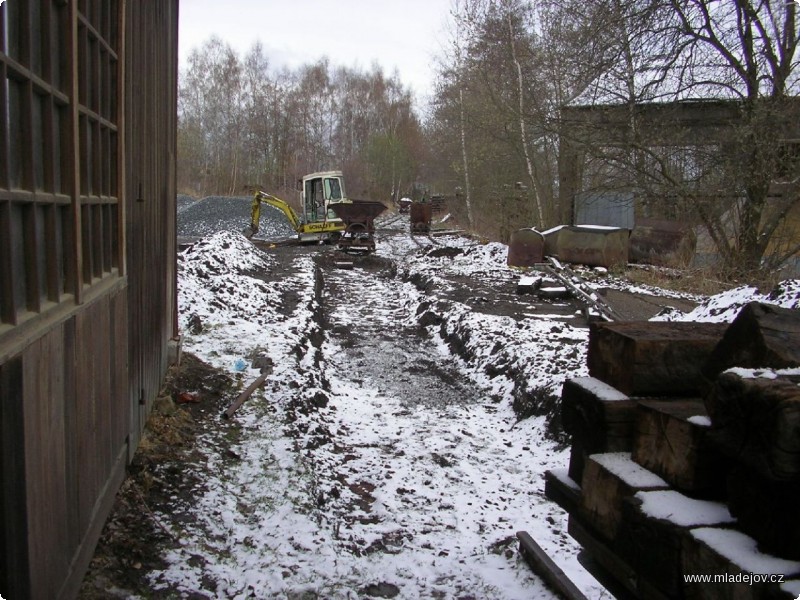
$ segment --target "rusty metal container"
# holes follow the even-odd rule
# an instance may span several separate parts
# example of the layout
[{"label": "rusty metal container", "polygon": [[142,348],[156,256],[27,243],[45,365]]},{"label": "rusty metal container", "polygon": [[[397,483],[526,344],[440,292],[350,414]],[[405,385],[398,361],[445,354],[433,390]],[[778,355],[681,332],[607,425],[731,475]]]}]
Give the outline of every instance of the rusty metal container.
[{"label": "rusty metal container", "polygon": [[696,246],[696,236],[691,227],[684,223],[676,221],[638,218],[630,237],[630,260],[634,262],[664,266],[682,266],[688,264],[694,255]]},{"label": "rusty metal container", "polygon": [[346,250],[365,250],[370,252],[375,250],[374,231],[374,219],[386,210],[386,206],[379,201],[358,201],[335,203],[328,205],[345,224],[346,228],[338,241],[338,248]]},{"label": "rusty metal container", "polygon": [[563,262],[593,266],[601,266],[607,268],[626,265],[629,257],[629,244],[630,230],[621,228],[589,225],[561,226],[544,232],[545,242],[545,254],[556,257]]},{"label": "rusty metal container", "polygon": [[516,230],[511,235],[508,251],[507,266],[526,267],[533,266],[538,263],[542,263],[544,259],[545,238],[541,233],[531,228]]},{"label": "rusty metal container", "polygon": [[338,218],[342,219],[347,226],[356,225],[363,225],[363,228],[374,232],[374,219],[386,210],[386,206],[380,202],[372,201],[354,200],[351,202],[331,203],[329,206],[334,212]]},{"label": "rusty metal container", "polygon": [[426,233],[430,231],[432,216],[432,205],[428,203],[412,203],[410,207],[410,227],[411,233]]}]

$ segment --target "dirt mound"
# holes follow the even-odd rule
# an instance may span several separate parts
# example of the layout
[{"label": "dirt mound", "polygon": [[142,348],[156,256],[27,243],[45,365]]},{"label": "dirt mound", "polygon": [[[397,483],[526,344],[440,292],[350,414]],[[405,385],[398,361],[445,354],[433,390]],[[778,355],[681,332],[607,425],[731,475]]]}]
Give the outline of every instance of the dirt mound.
[{"label": "dirt mound", "polygon": [[194,204],[197,200],[193,197],[188,195],[182,194],[177,194],[177,211],[179,215],[183,210],[185,210]]}]

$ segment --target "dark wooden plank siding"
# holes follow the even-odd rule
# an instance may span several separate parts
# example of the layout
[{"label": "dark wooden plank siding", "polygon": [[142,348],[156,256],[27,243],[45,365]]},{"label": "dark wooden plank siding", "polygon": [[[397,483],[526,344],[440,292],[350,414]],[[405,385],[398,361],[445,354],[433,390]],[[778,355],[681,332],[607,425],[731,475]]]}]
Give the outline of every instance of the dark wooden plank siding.
[{"label": "dark wooden plank siding", "polygon": [[[131,432],[134,437],[143,429],[152,401],[159,389],[167,366],[166,344],[175,334],[175,289],[176,221],[174,160],[177,111],[177,39],[169,34],[177,25],[178,11],[177,2],[163,0],[147,2],[129,2],[127,6],[128,29],[126,72],[127,97],[135,96],[139,101],[127,104],[125,117],[128,136],[126,146],[127,239],[126,243],[129,274],[129,307],[131,372]],[[173,85],[164,86],[163,81],[170,81]]]},{"label": "dark wooden plank siding", "polygon": [[80,545],[83,533],[80,524],[79,512],[77,508],[79,503],[79,468],[78,449],[80,442],[77,432],[79,427],[77,404],[77,397],[78,375],[76,367],[77,363],[77,356],[84,350],[79,345],[79,340],[76,329],[76,320],[72,318],[65,322],[63,328],[64,350],[64,361],[63,365],[65,398],[65,429],[72,433],[66,436],[65,443],[65,474],[68,511],[67,512],[67,527],[69,544],[69,548],[76,548]]},{"label": "dark wooden plank siding", "polygon": [[0,195],[0,522],[0,595],[7,598],[74,598],[149,412],[166,373],[169,341],[176,335],[175,197],[174,164],[177,111],[177,48],[178,0],[20,0],[0,5]]},{"label": "dark wooden plank siding", "polygon": [[103,461],[98,442],[98,428],[104,425],[100,419],[100,393],[107,393],[108,387],[102,387],[101,381],[107,368],[107,356],[98,355],[84,349],[100,350],[97,343],[98,331],[104,331],[108,320],[103,318],[102,311],[98,311],[93,308],[76,315],[76,329],[83,351],[78,352],[76,364],[77,386],[75,402],[78,428],[76,433],[79,440],[78,452],[79,506],[78,504],[80,529],[85,530],[89,526],[95,503],[103,482]]},{"label": "dark wooden plank siding", "polygon": [[[123,478],[128,455],[128,409],[127,388],[128,374],[126,361],[127,335],[127,291],[123,288],[101,298],[73,318],[75,343],[73,349],[74,396],[71,405],[74,417],[66,420],[71,428],[69,437],[78,441],[75,446],[66,450],[69,457],[67,472],[73,471],[76,483],[71,500],[72,522],[78,524],[74,530],[72,564],[65,590],[72,591],[77,589],[117,489]],[[69,338],[69,332],[65,330],[65,339]]]},{"label": "dark wooden plank siding", "polygon": [[31,564],[37,565],[37,577],[31,580],[32,597],[57,597],[59,588],[69,569],[71,554],[68,542],[68,509],[65,464],[65,441],[67,432],[65,427],[64,352],[64,338],[62,330],[58,328],[30,345],[23,354],[23,389],[26,397],[38,398],[38,402],[28,402],[24,407],[25,475],[28,519],[29,553]]},{"label": "dark wooden plank siding", "polygon": [[95,542],[123,476],[128,453],[127,344],[127,296],[125,288],[97,300],[70,319],[29,344],[19,357],[0,365],[0,435],[2,454],[0,460],[3,488],[0,506],[4,523],[0,544],[3,550],[0,584],[6,597],[56,598],[73,596],[91,556]]},{"label": "dark wooden plank siding", "polygon": [[125,320],[126,293],[121,290],[113,295],[102,297],[57,329],[30,346],[23,355],[23,392],[26,397],[49,398],[48,402],[26,403],[24,414],[26,448],[25,457],[29,523],[29,560],[49,576],[32,578],[32,598],[58,598],[64,585],[75,587],[87,564],[96,538],[124,471],[127,454],[127,430],[119,424],[127,422],[127,395],[123,384],[127,381],[124,351],[127,342]]},{"label": "dark wooden plank siding", "polygon": [[111,316],[112,322],[110,330],[113,337],[110,347],[111,355],[111,397],[114,402],[111,412],[112,450],[113,456],[128,445],[128,440],[130,416],[130,404],[128,396],[128,385],[129,381],[127,344],[128,340],[127,312],[127,290],[122,290],[111,299]]},{"label": "dark wooden plank siding", "polygon": [[[26,597],[29,595],[29,575],[26,496],[24,485],[24,455],[23,451],[24,439],[22,424],[23,390],[22,359],[17,357],[0,365],[0,446],[0,474],[3,486],[0,490],[0,508],[2,508],[0,534],[0,551],[2,559],[0,563],[0,588],[4,597]],[[16,595],[12,596],[8,590],[13,590]]]}]

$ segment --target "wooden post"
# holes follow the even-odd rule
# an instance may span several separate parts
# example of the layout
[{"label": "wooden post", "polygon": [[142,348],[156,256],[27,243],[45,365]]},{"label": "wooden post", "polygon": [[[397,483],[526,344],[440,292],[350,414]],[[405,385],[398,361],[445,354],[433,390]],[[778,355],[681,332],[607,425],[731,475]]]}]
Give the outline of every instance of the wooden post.
[{"label": "wooden post", "polygon": [[725,505],[721,503],[690,498],[672,490],[646,491],[635,494],[625,506],[623,512],[625,530],[621,542],[625,557],[638,574],[640,579],[669,598],[679,598],[683,582],[682,549],[683,541],[691,528],[710,526],[716,527],[733,523],[734,519]]},{"label": "wooden post", "polygon": [[598,323],[591,324],[587,361],[590,374],[629,395],[644,396],[696,396],[705,385],[701,369],[723,335],[728,324],[683,322],[646,322]]},{"label": "wooden post", "polygon": [[759,368],[784,368],[800,366],[800,311],[753,302],[744,307],[725,333],[718,345],[710,355],[703,369],[705,377],[712,382],[721,372],[732,367]]},{"label": "wooden post", "polygon": [[639,402],[636,432],[632,455],[634,461],[659,475],[678,490],[708,497],[723,497],[725,489],[726,462],[710,442],[708,434],[711,426],[703,401],[698,399],[673,399],[664,401],[644,400]]},{"label": "wooden post", "polygon": [[728,503],[731,513],[737,520],[739,529],[755,539],[763,551],[783,558],[800,561],[800,512],[797,507],[800,496],[800,481],[789,482],[771,480],[752,470],[741,465],[736,465],[731,470],[727,480]]},{"label": "wooden post", "polygon": [[711,436],[722,452],[736,461],[747,465],[760,474],[773,481],[800,481],[800,389],[797,377],[771,378],[752,377],[743,372],[732,371],[721,374],[705,401],[712,423]]},{"label": "wooden post", "polygon": [[636,412],[636,402],[612,387],[592,377],[582,377],[568,380],[563,384],[561,411],[562,420],[565,431],[572,436],[572,447],[569,470],[569,476],[578,483],[582,480],[584,462],[587,455],[606,452],[631,451]]},{"label": "wooden post", "polygon": [[709,574],[729,578],[727,583],[683,583],[682,597],[693,600],[712,598],[723,600],[757,600],[765,598],[784,598],[788,600],[796,597],[779,590],[780,586],[777,582],[749,581],[743,578],[754,573],[764,576],[771,574],[782,575],[787,580],[800,576],[800,562],[784,560],[764,554],[758,548],[755,540],[736,530],[701,527],[691,530],[684,539],[682,555],[683,571],[686,575]]},{"label": "wooden post", "polygon": [[579,513],[582,519],[589,524],[609,542],[616,541],[623,523],[623,505],[638,492],[649,490],[665,490],[669,487],[665,481],[632,461],[627,453],[604,453],[590,456],[586,464],[581,485],[582,492]]}]

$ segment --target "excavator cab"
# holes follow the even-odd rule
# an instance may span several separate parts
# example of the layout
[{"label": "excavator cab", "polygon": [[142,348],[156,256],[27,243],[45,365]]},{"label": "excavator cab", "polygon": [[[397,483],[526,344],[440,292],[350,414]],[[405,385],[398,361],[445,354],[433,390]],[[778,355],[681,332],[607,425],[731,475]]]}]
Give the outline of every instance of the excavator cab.
[{"label": "excavator cab", "polygon": [[308,223],[338,219],[336,215],[328,206],[333,203],[346,202],[343,176],[340,171],[331,171],[310,174],[302,178],[302,188],[303,222]]}]

